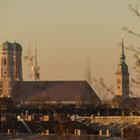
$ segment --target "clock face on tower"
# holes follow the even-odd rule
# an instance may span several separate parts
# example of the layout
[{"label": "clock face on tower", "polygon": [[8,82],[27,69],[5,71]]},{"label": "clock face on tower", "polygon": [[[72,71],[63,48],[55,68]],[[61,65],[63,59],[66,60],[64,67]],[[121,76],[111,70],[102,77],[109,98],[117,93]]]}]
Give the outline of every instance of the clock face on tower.
[{"label": "clock face on tower", "polygon": [[118,65],[118,70],[121,71],[121,65]]}]

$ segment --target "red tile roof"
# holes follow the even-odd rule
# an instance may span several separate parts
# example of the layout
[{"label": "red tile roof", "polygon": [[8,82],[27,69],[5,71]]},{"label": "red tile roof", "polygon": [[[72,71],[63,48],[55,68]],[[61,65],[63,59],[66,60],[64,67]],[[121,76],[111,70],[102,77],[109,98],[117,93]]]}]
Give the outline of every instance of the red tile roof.
[{"label": "red tile roof", "polygon": [[82,102],[89,104],[93,103],[95,104],[99,104],[101,101],[94,91],[86,81],[18,81],[20,82],[16,82],[15,81],[13,95],[14,93],[14,98],[24,101],[30,101],[39,102],[37,101],[43,102],[41,101],[50,102],[66,102],[77,103],[81,101]]}]

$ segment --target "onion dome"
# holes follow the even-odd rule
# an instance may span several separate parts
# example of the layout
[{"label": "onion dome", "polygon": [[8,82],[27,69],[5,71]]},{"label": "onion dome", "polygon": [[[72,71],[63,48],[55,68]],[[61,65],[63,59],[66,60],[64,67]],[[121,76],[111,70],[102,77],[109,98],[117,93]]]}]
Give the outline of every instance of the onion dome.
[{"label": "onion dome", "polygon": [[22,46],[18,43],[14,42],[13,45],[15,51],[22,51]]},{"label": "onion dome", "polygon": [[11,43],[7,41],[5,42],[2,44],[1,43],[0,49],[5,50],[13,51],[13,47],[12,43]]}]

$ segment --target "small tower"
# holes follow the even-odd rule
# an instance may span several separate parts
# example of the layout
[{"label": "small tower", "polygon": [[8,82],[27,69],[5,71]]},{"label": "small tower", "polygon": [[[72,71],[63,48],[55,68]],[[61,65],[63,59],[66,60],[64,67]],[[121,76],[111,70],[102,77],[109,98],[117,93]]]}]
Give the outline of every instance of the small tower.
[{"label": "small tower", "polygon": [[122,37],[122,52],[120,58],[120,62],[117,67],[116,78],[117,82],[116,80],[116,96],[119,96],[123,98],[124,100],[124,98],[128,98],[129,96],[129,78],[128,67],[125,61],[124,45],[123,36]]},{"label": "small tower", "polygon": [[8,42],[4,42],[0,47],[0,97],[10,97],[12,96],[12,92],[14,81],[21,81],[22,79],[22,49],[21,45],[15,42],[16,43],[11,43],[7,41]]},{"label": "small tower", "polygon": [[18,43],[14,42],[13,45],[13,52],[14,66],[14,80],[17,81],[22,81],[23,80],[22,75],[22,46]]}]

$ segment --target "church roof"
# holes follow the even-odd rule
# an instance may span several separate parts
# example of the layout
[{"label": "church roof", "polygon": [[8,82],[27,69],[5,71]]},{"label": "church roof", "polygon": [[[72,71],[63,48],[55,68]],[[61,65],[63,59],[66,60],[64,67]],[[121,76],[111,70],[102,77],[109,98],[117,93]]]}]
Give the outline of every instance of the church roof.
[{"label": "church roof", "polygon": [[112,100],[112,105],[115,106],[121,106],[126,107],[132,109],[140,109],[140,98],[136,97],[135,98],[133,97],[124,98],[124,100],[122,96],[116,96],[118,95],[114,96],[114,98]]},{"label": "church roof", "polygon": [[120,105],[122,105],[123,100],[122,96],[115,95],[111,102],[111,105],[115,107],[120,107]]},{"label": "church roof", "polygon": [[113,99],[112,98],[112,102],[122,102],[123,99],[122,96],[115,95]]},{"label": "church roof", "polygon": [[134,97],[136,98],[132,97],[130,98],[128,98],[124,99],[124,104],[126,104],[129,108],[134,109],[140,109],[140,98],[138,98]]},{"label": "church roof", "polygon": [[20,82],[15,82],[14,87],[15,87],[13,92],[14,94],[14,98],[18,100],[32,102],[46,102],[59,103],[74,104],[78,103],[91,104],[100,104],[101,102],[101,101],[94,91],[86,81],[18,81]]}]

